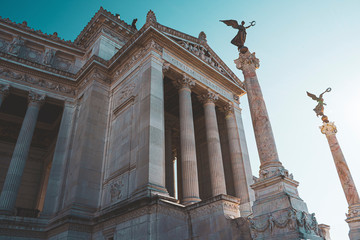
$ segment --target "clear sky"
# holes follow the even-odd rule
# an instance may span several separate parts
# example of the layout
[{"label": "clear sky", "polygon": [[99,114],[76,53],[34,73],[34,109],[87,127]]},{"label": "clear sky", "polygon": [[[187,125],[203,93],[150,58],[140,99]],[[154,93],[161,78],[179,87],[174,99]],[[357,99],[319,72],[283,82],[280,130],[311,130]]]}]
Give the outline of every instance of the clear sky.
[{"label": "clear sky", "polygon": [[[267,106],[280,158],[284,166],[293,174],[295,179],[300,182],[299,190],[300,196],[307,204],[310,212],[315,212],[319,223],[325,223],[331,226],[331,235],[334,240],[348,239],[348,227],[344,219],[347,205],[325,136],[320,133],[321,120],[317,119],[312,109],[317,104],[306,95],[306,91],[318,94],[330,86],[333,91],[325,95],[326,106],[325,111],[331,121],[335,121],[338,128],[338,139],[358,189],[360,189],[360,158],[358,150],[360,149],[360,125],[357,126],[360,115],[360,83],[359,79],[360,49],[360,1],[307,0],[297,1],[257,0],[241,1],[237,0],[223,1],[202,0],[198,1],[153,1],[149,0],[145,1],[94,1],[90,0],[62,1],[15,1],[1,0],[0,15],[17,22],[27,21],[29,26],[47,33],[58,32],[59,36],[67,40],[74,40],[98,9],[102,6],[113,13],[119,13],[121,18],[130,24],[133,18],[138,18],[138,29],[144,24],[146,15],[150,8],[154,11],[159,23],[197,37],[201,30],[207,34],[208,43],[212,48],[233,71],[242,80],[242,73],[236,69],[233,60],[238,57],[236,47],[229,43],[237,31],[218,21],[221,19],[233,19],[249,21],[256,20],[256,26],[248,29],[246,46],[260,58],[260,67],[257,72]],[[247,99],[245,95],[241,100],[241,104],[253,174],[258,175],[259,161],[251,123]]]}]

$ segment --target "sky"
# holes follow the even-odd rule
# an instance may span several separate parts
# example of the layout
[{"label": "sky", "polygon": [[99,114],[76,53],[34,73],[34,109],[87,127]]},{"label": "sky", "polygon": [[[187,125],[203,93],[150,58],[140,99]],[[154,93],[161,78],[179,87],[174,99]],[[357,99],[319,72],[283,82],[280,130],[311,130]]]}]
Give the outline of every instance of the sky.
[{"label": "sky", "polygon": [[[330,233],[333,240],[348,239],[348,224],[344,221],[347,210],[347,204],[326,138],[320,131],[321,120],[315,116],[313,109],[317,103],[306,95],[306,90],[317,95],[330,86],[333,91],[324,95],[326,105],[325,113],[336,125],[338,129],[337,137],[357,187],[360,190],[360,157],[357,151],[360,147],[360,126],[358,122],[360,115],[360,83],[359,78],[360,50],[360,1],[307,0],[297,1],[288,0],[216,1],[209,0],[187,1],[152,0],[142,1],[113,0],[97,1],[90,0],[62,1],[15,1],[1,0],[0,16],[19,22],[27,21],[29,26],[47,33],[57,32],[60,37],[66,40],[74,40],[98,9],[102,6],[113,14],[118,13],[121,19],[130,24],[134,18],[138,18],[137,25],[139,29],[145,22],[147,12],[151,9],[155,12],[158,22],[164,25],[197,37],[202,30],[206,33],[209,45],[240,79],[244,78],[233,62],[237,57],[237,48],[229,43],[236,34],[236,30],[223,24],[218,20],[229,19],[248,22],[255,20],[256,26],[249,28],[245,45],[260,59],[260,66],[257,73],[269,114],[280,159],[283,164],[300,184],[298,189],[300,196],[307,204],[310,213],[315,212],[319,223],[331,225]],[[260,163],[253,132],[246,94],[240,99],[245,129],[253,174],[257,177]]]}]

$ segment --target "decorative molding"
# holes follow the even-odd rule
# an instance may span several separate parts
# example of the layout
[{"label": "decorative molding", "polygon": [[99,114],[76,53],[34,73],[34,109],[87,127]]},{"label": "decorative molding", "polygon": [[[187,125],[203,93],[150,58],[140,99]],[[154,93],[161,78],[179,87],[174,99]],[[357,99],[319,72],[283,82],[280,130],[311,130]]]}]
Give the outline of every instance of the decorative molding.
[{"label": "decorative molding", "polygon": [[7,78],[24,82],[43,88],[52,90],[57,92],[64,93],[71,95],[75,95],[76,93],[76,89],[59,83],[56,83],[42,79],[36,78],[25,74],[14,72],[6,68],[4,68],[0,67],[0,76],[6,77]]}]

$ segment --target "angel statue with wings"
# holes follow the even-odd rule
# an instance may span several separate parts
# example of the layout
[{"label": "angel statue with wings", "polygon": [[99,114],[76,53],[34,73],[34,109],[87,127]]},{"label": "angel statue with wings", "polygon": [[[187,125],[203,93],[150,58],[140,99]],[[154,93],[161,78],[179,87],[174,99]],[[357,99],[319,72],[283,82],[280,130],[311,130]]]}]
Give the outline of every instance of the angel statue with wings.
[{"label": "angel statue with wings", "polygon": [[[243,21],[242,21],[240,26],[236,20],[219,20],[224,23],[228,26],[232,26],[234,28],[239,30],[237,34],[231,41],[232,44],[238,47],[238,49],[240,52],[243,47],[244,49],[244,44],[246,40],[246,29],[252,26],[255,26],[256,22],[254,21],[250,22],[250,24],[249,26],[245,26],[245,22]],[[246,50],[248,49],[245,46]]]},{"label": "angel statue with wings", "polygon": [[326,103],[324,103],[323,94],[331,91],[331,88],[327,88],[324,92],[319,95],[319,97],[315,97],[317,96],[308,92],[307,93],[308,96],[319,103],[317,105],[313,110],[315,111],[316,115],[317,116],[321,116],[325,118],[323,119],[327,118],[324,114],[324,105],[326,105]]}]

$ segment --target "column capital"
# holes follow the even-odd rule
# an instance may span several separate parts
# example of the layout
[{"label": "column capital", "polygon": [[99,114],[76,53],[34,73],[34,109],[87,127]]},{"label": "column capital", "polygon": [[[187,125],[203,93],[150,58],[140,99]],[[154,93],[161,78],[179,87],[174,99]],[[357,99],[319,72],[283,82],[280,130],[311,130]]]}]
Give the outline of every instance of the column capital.
[{"label": "column capital", "polygon": [[42,105],[44,103],[46,95],[44,94],[39,94],[35,92],[31,91],[29,91],[28,100],[29,104],[33,104],[33,103]]},{"label": "column capital", "polygon": [[259,60],[255,55],[255,51],[254,53],[250,53],[248,50],[246,53],[239,53],[239,58],[235,60],[234,61],[236,65],[236,67],[240,70],[242,70],[244,75],[247,74],[252,73],[256,72],[254,71],[259,68]]},{"label": "column capital", "polygon": [[231,116],[233,116],[234,112],[234,104],[230,102],[228,102],[222,109],[225,114],[225,118],[227,118]]},{"label": "column capital", "polygon": [[182,77],[175,80],[173,82],[176,88],[181,89],[189,89],[189,90],[195,86],[196,82],[195,80],[191,78],[184,74]]},{"label": "column capital", "polygon": [[220,95],[211,91],[209,91],[206,93],[198,96],[198,98],[203,105],[204,103],[204,105],[208,103],[214,103],[218,100],[219,96]]},{"label": "column capital", "polygon": [[10,85],[8,84],[0,84],[0,95],[3,95],[1,96],[6,97],[9,93],[10,89]]},{"label": "column capital", "polygon": [[335,122],[330,122],[326,123],[323,123],[323,125],[319,127],[321,130],[321,132],[327,136],[334,135],[337,133],[337,129],[334,123]]},{"label": "column capital", "polygon": [[166,62],[164,62],[162,67],[162,71],[165,72],[169,71],[170,69],[170,63]]}]

